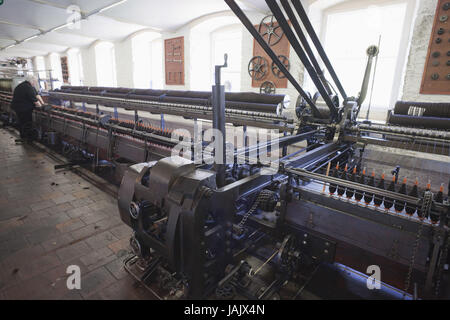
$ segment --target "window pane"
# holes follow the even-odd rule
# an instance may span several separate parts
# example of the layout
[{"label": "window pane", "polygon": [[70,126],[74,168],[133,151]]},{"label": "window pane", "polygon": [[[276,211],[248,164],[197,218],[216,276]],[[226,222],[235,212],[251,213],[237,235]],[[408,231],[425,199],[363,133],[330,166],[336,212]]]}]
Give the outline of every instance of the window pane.
[{"label": "window pane", "polygon": [[[242,32],[240,28],[237,30],[231,30],[214,32],[212,35],[212,45],[213,63],[212,70],[214,70],[215,65],[222,65],[224,61],[224,53],[228,54],[228,67],[222,69],[222,82],[225,86],[226,91],[240,91],[241,83],[241,62]],[[214,75],[213,73],[212,78],[214,84]]]},{"label": "window pane", "polygon": [[163,43],[161,39],[158,39],[151,42],[151,84],[150,88],[155,89],[163,89],[164,83],[163,59]]},{"label": "window pane", "polygon": [[[375,120],[384,120],[390,105],[392,94],[398,95],[398,92],[392,92],[400,47],[407,5],[405,1],[381,6],[375,6],[342,12],[330,12],[327,16],[327,22],[325,46],[331,61],[348,95],[357,96],[360,91],[367,61],[366,49],[371,45],[377,45],[381,38],[380,51],[371,106],[371,118]],[[360,117],[365,117],[370,98],[370,85],[369,93],[360,113]],[[348,42],[342,40],[348,38]]]},{"label": "window pane", "polygon": [[148,32],[134,36],[132,41],[133,67],[133,76],[134,86],[137,88],[149,88],[162,89],[163,85],[162,52],[162,42],[159,38],[162,36],[158,33]]},{"label": "window pane", "polygon": [[[35,60],[36,64],[35,69],[37,71],[39,71],[38,74],[39,79],[46,79],[45,62],[44,58],[41,56],[37,56]],[[45,86],[45,80],[41,80],[39,84],[41,89],[46,89]]]},{"label": "window pane", "polygon": [[[53,89],[57,89],[61,87],[62,83],[62,71],[60,58],[59,54],[52,53],[50,56],[51,70],[51,77],[52,85]],[[58,81],[53,81],[53,80],[57,80]]]},{"label": "window pane", "polygon": [[82,85],[82,74],[81,55],[78,49],[72,49],[68,51],[68,58],[69,76],[69,80],[71,84],[77,86]]},{"label": "window pane", "polygon": [[96,59],[97,85],[102,86],[112,87],[116,86],[115,62],[114,49],[114,45],[111,43],[103,42],[96,45],[95,49]]}]

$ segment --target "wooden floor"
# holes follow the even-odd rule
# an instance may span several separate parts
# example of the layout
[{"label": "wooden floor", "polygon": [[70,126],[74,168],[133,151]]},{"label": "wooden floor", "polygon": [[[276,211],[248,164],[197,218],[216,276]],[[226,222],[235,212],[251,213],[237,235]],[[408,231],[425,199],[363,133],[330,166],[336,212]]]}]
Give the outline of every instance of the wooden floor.
[{"label": "wooden floor", "polygon": [[[14,133],[5,129],[0,129],[0,299],[152,299],[152,295],[139,285],[123,268],[123,260],[129,253],[129,238],[132,230],[120,220],[117,205],[117,200],[75,174],[69,171],[55,173],[54,166],[56,162],[30,145],[17,145],[14,140],[18,138]],[[67,266],[76,265],[81,268],[81,290],[68,290],[67,285]]]}]

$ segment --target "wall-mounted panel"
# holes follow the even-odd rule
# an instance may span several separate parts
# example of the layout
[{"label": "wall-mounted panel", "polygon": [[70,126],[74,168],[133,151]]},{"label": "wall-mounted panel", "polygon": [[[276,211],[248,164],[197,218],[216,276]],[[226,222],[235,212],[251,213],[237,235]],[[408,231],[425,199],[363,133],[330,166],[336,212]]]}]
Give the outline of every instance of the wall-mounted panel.
[{"label": "wall-mounted panel", "polygon": [[428,54],[422,81],[421,90],[421,94],[445,94],[450,95],[450,0],[439,0],[428,50]]},{"label": "wall-mounted panel", "polygon": [[[273,62],[256,40],[254,40],[253,51],[253,57],[262,57],[262,60],[265,65],[262,71],[266,73],[260,79],[253,77],[252,82],[252,87],[259,88],[264,82],[269,81],[273,82],[276,88],[287,88],[287,78],[285,78],[276,66],[273,66]],[[290,64],[289,58],[290,46],[285,34],[281,35],[281,28],[279,27],[277,22],[273,22],[273,25],[264,24],[261,28],[260,25],[254,27],[259,30],[266,42],[270,41],[271,48],[277,56],[280,56],[280,60],[286,65]],[[274,34],[271,33],[269,28],[274,28]],[[253,66],[248,66],[250,70]],[[280,39],[276,38],[280,35]],[[271,36],[269,41],[269,35]]]},{"label": "wall-mounted panel", "polygon": [[184,37],[177,37],[179,38],[165,39],[165,73],[166,85],[185,85],[184,60]]}]

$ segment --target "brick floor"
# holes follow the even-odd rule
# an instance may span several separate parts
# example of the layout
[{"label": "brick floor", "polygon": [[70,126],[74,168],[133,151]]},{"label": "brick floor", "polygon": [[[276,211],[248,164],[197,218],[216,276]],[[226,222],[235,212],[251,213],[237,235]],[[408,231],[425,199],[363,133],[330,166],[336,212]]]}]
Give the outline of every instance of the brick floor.
[{"label": "brick floor", "polygon": [[[5,129],[0,129],[0,299],[152,299],[152,295],[146,291],[124,270],[122,261],[129,251],[130,228],[121,222],[116,204],[116,200],[79,176],[69,171],[55,173],[54,169],[55,161],[29,145],[15,145],[16,135]],[[81,290],[68,290],[66,283],[68,275],[66,271],[69,265],[78,265],[81,271]]]}]

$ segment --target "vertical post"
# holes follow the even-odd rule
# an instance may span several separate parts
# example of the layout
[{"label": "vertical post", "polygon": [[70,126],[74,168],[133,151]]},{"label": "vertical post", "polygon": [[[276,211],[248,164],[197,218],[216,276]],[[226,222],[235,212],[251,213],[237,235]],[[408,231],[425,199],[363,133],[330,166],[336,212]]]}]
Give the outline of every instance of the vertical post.
[{"label": "vertical post", "polygon": [[134,112],[135,130],[137,128],[139,119],[138,111],[136,109]]},{"label": "vertical post", "polygon": [[161,114],[160,117],[161,121],[160,119],[160,127],[163,131],[165,129],[165,125],[164,114]]},{"label": "vertical post", "polygon": [[37,71],[38,78],[39,90],[40,92],[42,88],[41,83],[40,73],[38,72]]},{"label": "vertical post", "polygon": [[50,84],[50,88],[51,90],[55,89],[53,87],[53,83],[52,72],[50,69],[49,73],[49,77],[50,78],[49,80]]},{"label": "vertical post", "polygon": [[425,290],[428,294],[432,295],[433,282],[435,275],[436,271],[438,271],[439,265],[438,261],[439,259],[439,255],[443,255],[443,250],[442,250],[444,242],[445,242],[445,237],[446,236],[441,233],[439,233],[433,237],[433,242],[434,246],[426,278],[425,286]]},{"label": "vertical post", "polygon": [[[286,157],[287,155],[287,151],[288,147],[286,146],[284,146],[282,150],[282,157]],[[283,136],[285,137],[287,136],[287,132],[284,132]]]},{"label": "vertical post", "polygon": [[249,156],[249,152],[248,152],[247,148],[249,145],[249,143],[247,131],[247,127],[245,124],[243,127],[243,147],[244,147],[246,151],[245,150],[244,160],[245,158],[245,163],[248,163]]},{"label": "vertical post", "polygon": [[[219,162],[215,166],[217,174],[217,183],[219,188],[225,185],[225,175],[226,153],[226,142],[225,119],[225,87],[221,83],[221,68],[227,67],[227,53],[224,56],[224,65],[215,65],[215,84],[212,88],[213,114],[213,128],[220,132],[222,136],[222,139],[218,139],[218,137],[215,137],[215,160]],[[218,161],[217,157],[218,152],[221,157]]]},{"label": "vertical post", "polygon": [[243,147],[248,147],[248,140],[247,131],[247,127],[245,124],[243,127]]},{"label": "vertical post", "polygon": [[[196,118],[194,118],[194,140],[193,159],[192,159],[196,164],[198,160],[199,163],[203,162],[202,161],[202,155],[201,153],[202,149],[201,142],[201,138],[202,134],[199,131],[198,119]],[[199,145],[200,143],[200,147]]]}]

